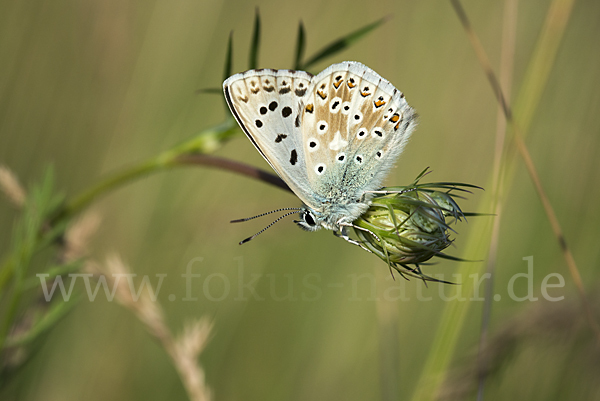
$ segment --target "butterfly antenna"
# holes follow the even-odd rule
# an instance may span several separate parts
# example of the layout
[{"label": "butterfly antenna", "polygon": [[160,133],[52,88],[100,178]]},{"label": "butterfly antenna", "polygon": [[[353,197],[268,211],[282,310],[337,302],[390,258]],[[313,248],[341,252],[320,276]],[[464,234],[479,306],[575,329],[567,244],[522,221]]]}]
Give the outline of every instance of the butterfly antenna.
[{"label": "butterfly antenna", "polygon": [[[247,238],[239,242],[240,246],[241,245],[253,239],[268,229],[276,223],[282,219],[290,215],[297,213],[297,210],[293,210],[295,211],[289,212],[281,216],[260,231],[250,237]],[[269,213],[264,213],[267,214]]]},{"label": "butterfly antenna", "polygon": [[[251,217],[240,219],[238,219],[230,221],[230,223],[244,222],[247,221],[277,212],[289,210],[295,210],[292,214],[294,213],[303,210],[300,208],[282,208],[280,209],[274,210],[264,213]],[[289,215],[288,213],[286,216]]]}]

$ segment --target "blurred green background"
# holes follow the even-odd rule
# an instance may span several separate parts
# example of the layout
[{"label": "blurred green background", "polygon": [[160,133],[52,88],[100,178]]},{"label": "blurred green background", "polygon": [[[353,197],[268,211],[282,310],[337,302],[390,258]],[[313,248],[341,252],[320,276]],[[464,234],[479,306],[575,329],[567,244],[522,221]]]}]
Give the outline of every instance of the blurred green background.
[{"label": "blurred green background", "polygon": [[[336,38],[389,14],[390,20],[355,45],[316,66],[313,74],[333,63],[351,59],[365,63],[398,87],[421,116],[420,125],[387,182],[390,186],[408,184],[428,165],[433,171],[430,181],[457,181],[486,186],[491,175],[498,105],[453,9],[448,2],[413,1],[257,1],[0,1],[0,163],[11,168],[24,184],[38,180],[49,164],[54,166],[59,187],[72,197],[109,173],[155,155],[225,119],[221,95],[195,95],[197,88],[220,87],[229,31],[234,30],[234,72],[246,70],[255,6],[260,8],[262,36],[259,68],[291,68],[298,23],[302,19],[307,31],[307,55],[311,55]],[[152,175],[112,192],[91,206],[103,221],[90,246],[92,258],[102,261],[111,253],[119,254],[139,277],[166,274],[158,298],[164,306],[171,329],[178,333],[186,320],[209,315],[215,322],[212,338],[200,360],[216,400],[388,399],[390,371],[396,399],[410,399],[437,329],[447,286],[391,278],[384,262],[326,232],[306,233],[287,220],[242,247],[237,242],[263,228],[271,219],[232,225],[229,220],[300,204],[295,197],[276,188],[231,173],[200,167],[185,167]],[[593,300],[599,281],[600,186],[596,185],[600,168],[600,1],[577,1],[526,141]],[[41,347],[0,393],[2,399],[87,400],[186,399],[186,393],[166,354],[128,310],[100,296],[93,303],[85,299],[51,333]],[[576,321],[580,313],[577,294],[528,174],[519,161],[502,221],[494,290],[502,299],[493,303],[490,336],[509,331],[516,320],[525,321],[534,308],[553,308]],[[487,381],[486,400],[600,399],[598,351],[584,322],[578,332],[557,324],[533,328],[517,338],[509,356]],[[517,95],[551,1],[532,0],[519,2],[513,92]],[[504,2],[464,1],[464,5],[496,69],[499,64]],[[564,302],[515,302],[506,293],[510,277],[527,271],[526,256],[534,256],[533,294],[542,299],[540,286],[547,273],[560,273],[567,285],[549,290],[551,296],[565,296]],[[472,302],[450,370],[457,373],[456,386],[463,385],[460,373],[472,365],[479,338],[482,302]],[[270,169],[242,134],[218,150],[215,154]],[[491,217],[478,217],[456,226],[459,234],[450,254],[482,260],[487,254],[465,255],[461,252],[475,224],[490,224]],[[3,201],[0,207],[0,252],[7,252],[16,212]],[[442,261],[424,270],[451,279],[457,262]],[[200,277],[192,280],[192,294],[198,301],[185,301],[186,281],[181,277],[189,263]],[[460,205],[467,211],[491,212],[480,208],[482,193],[475,193]],[[526,280],[518,279],[514,288],[520,297],[527,292]],[[251,283],[258,297],[239,283]],[[386,297],[394,289],[403,299]],[[277,300],[290,292],[292,299]]]}]

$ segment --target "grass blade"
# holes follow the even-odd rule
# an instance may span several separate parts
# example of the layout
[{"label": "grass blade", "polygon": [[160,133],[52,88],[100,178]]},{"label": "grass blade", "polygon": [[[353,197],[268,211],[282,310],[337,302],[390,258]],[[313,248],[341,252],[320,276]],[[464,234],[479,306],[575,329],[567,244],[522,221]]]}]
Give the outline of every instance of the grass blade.
[{"label": "grass blade", "polygon": [[[494,282],[497,267],[500,231],[500,225],[502,221],[502,212],[505,199],[503,191],[503,179],[502,168],[505,163],[503,151],[505,147],[506,140],[507,122],[501,106],[497,109],[495,144],[492,177],[492,200],[494,204],[494,214],[498,217],[494,219],[485,270],[491,279],[486,281],[484,289],[484,303],[482,309],[477,365],[480,372],[484,367],[484,351],[487,347],[490,328]],[[511,91],[515,51],[518,14],[518,0],[505,0],[504,9],[499,81],[500,87],[509,103],[511,102]],[[478,380],[477,401],[483,401],[486,382],[486,375],[481,374]]]},{"label": "grass blade", "polygon": [[294,64],[294,69],[298,70],[302,68],[302,60],[304,55],[305,47],[305,29],[302,21],[299,22],[297,41],[296,48],[296,56]]},{"label": "grass blade", "polygon": [[[233,31],[231,31],[229,37],[226,54],[226,58],[224,68],[223,77],[223,81],[225,81],[228,77],[232,75],[232,62],[233,54],[232,56],[233,48]],[[220,88],[219,91],[221,91]]]},{"label": "grass blade", "polygon": [[[550,6],[542,33],[542,37],[538,43],[525,80],[525,87],[521,92],[527,101],[523,100],[517,103],[518,107],[517,114],[524,124],[522,127],[527,130],[532,117],[548,77],[549,72],[554,64],[554,57],[559,44],[564,34],[564,29],[569,18],[574,0],[554,0]],[[414,400],[434,400],[444,379],[458,340],[459,334],[464,322],[470,303],[461,303],[453,302],[446,305],[428,357],[412,398]],[[491,234],[490,227],[480,225],[472,232],[469,244],[465,250],[469,254],[480,253],[489,247]],[[458,273],[465,277],[480,271],[480,264],[462,264],[459,268]],[[514,122],[505,102],[501,91],[494,87],[494,91],[510,123]],[[464,25],[466,16],[457,0],[451,0],[459,17]],[[473,290],[473,284],[468,279],[463,285],[463,294],[471,294]],[[561,247],[569,267],[574,263],[570,252]],[[514,168],[509,164],[513,174],[508,174],[503,186],[507,190],[514,173]],[[488,208],[493,207],[494,201],[487,195],[482,204]],[[486,71],[488,78],[493,86],[497,79]],[[516,140],[522,143],[522,136],[516,131],[515,136]],[[536,79],[536,84],[527,84],[527,79]],[[469,39],[478,41],[478,37],[473,38],[472,32]],[[576,284],[580,284],[575,275],[574,280]],[[479,46],[475,46],[476,50],[484,50]],[[538,72],[540,76],[533,78]],[[526,111],[519,113],[521,108]],[[530,164],[526,157],[526,164]],[[507,196],[506,190],[503,197]]]},{"label": "grass blade", "polygon": [[[232,70],[233,48],[233,31],[231,31],[229,37],[226,54],[226,57],[223,74],[223,81],[225,81],[228,77],[232,75]],[[229,108],[226,101],[223,95],[222,98],[225,110],[225,115],[229,117]],[[222,89],[219,87],[215,93],[222,95],[223,93]]]},{"label": "grass blade", "polygon": [[317,53],[313,56],[299,68],[305,70],[311,67],[318,62],[339,52],[347,48],[385,22],[388,18],[386,17],[360,28],[357,30],[331,43]]},{"label": "grass blade", "polygon": [[249,69],[256,69],[258,65],[258,56],[260,44],[260,17],[258,7],[255,13],[255,18],[250,51],[249,56]]}]

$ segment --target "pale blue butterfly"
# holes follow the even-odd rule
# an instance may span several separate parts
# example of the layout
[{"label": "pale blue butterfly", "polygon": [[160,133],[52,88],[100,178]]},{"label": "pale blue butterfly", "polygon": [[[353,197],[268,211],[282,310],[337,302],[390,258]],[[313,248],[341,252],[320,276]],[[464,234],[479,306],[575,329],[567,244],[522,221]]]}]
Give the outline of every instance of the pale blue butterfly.
[{"label": "pale blue butterfly", "polygon": [[[370,200],[399,156],[416,125],[417,114],[407,103],[402,93],[375,72],[361,63],[349,61],[332,65],[315,76],[304,71],[264,69],[252,70],[230,76],[223,84],[225,97],[231,111],[244,132],[260,153],[303,203],[302,207],[277,219],[274,223],[289,214],[300,212],[299,226],[312,232],[323,227],[353,243],[360,245],[348,237],[347,228],[369,208]],[[260,234],[264,230],[241,242],[243,243]]]}]

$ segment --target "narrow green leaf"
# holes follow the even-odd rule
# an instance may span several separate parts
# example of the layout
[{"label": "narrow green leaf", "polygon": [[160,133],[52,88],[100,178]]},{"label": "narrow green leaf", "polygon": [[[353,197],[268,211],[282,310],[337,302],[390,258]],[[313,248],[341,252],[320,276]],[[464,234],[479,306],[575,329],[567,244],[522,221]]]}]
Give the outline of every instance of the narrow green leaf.
[{"label": "narrow green leaf", "polygon": [[[222,80],[225,81],[228,77],[232,75],[232,70],[233,36],[233,31],[231,31],[229,37],[227,48]],[[203,88],[195,91],[196,94],[205,94],[218,95],[222,96],[223,92],[222,88]],[[226,115],[229,116],[229,110],[226,102],[224,97],[222,97],[224,103],[225,111]]]},{"label": "narrow green leaf", "polygon": [[302,21],[299,22],[297,41],[296,50],[296,56],[294,64],[294,69],[298,70],[302,68],[302,60],[304,55],[305,47],[305,29]]},{"label": "narrow green leaf", "polygon": [[473,260],[456,257],[442,253],[439,253],[435,255],[436,257],[449,260],[463,262],[469,262],[473,263],[477,262],[481,262],[481,260]]},{"label": "narrow green leaf", "polygon": [[51,329],[76,306],[79,304],[80,296],[75,296],[68,302],[57,302],[53,304],[49,310],[41,316],[38,316],[29,330],[17,336],[9,338],[6,343],[6,348],[10,347],[25,346],[37,339],[42,335],[46,333]]},{"label": "narrow green leaf", "polygon": [[[50,268],[46,269],[44,273],[47,274],[46,280],[51,280],[59,276],[67,275],[71,273],[79,271],[83,265],[83,260],[77,260],[63,265],[51,266]],[[23,286],[23,291],[31,290],[40,287],[40,279],[37,275],[28,278],[24,281]]]},{"label": "narrow green leaf", "polygon": [[322,60],[335,54],[347,48],[373,30],[378,27],[386,21],[388,17],[386,17],[360,28],[357,30],[335,41],[328,45],[303,64],[299,69],[305,70]]},{"label": "narrow green leaf", "polygon": [[484,188],[476,185],[464,183],[452,182],[433,182],[431,183],[419,184],[415,186],[419,188],[424,187],[434,187],[454,189],[460,190],[460,187],[464,187],[482,190],[484,190]]},{"label": "narrow green leaf", "polygon": [[13,241],[11,252],[3,269],[3,277],[0,286],[4,295],[4,288],[8,280],[12,278],[12,286],[9,295],[6,299],[6,307],[0,321],[0,351],[4,349],[4,345],[11,328],[15,322],[23,291],[23,285],[30,267],[31,261],[36,250],[40,245],[40,233],[49,216],[61,201],[62,197],[54,193],[54,172],[52,167],[48,167],[44,173],[44,176],[40,183],[33,186],[30,191],[21,217],[17,223],[13,232]]},{"label": "narrow green leaf", "polygon": [[492,213],[486,213],[468,212],[464,212],[463,215],[467,217],[471,217],[488,216],[497,216],[496,214]]},{"label": "narrow green leaf", "polygon": [[260,44],[260,17],[258,7],[255,13],[255,20],[252,39],[251,47],[249,57],[249,69],[256,69],[258,65],[258,56]]},{"label": "narrow green leaf", "polygon": [[[233,45],[233,31],[231,31],[229,37],[227,50],[226,57],[223,74],[223,81],[225,81],[228,77],[232,75]],[[228,106],[224,96],[222,96],[226,116],[230,115]],[[220,88],[215,92],[211,93],[217,93],[222,95],[222,89]]]},{"label": "narrow green leaf", "polygon": [[224,67],[223,80],[224,81],[230,76],[232,75],[232,63],[233,41],[233,31],[231,31],[229,37],[226,55],[226,59]]}]

